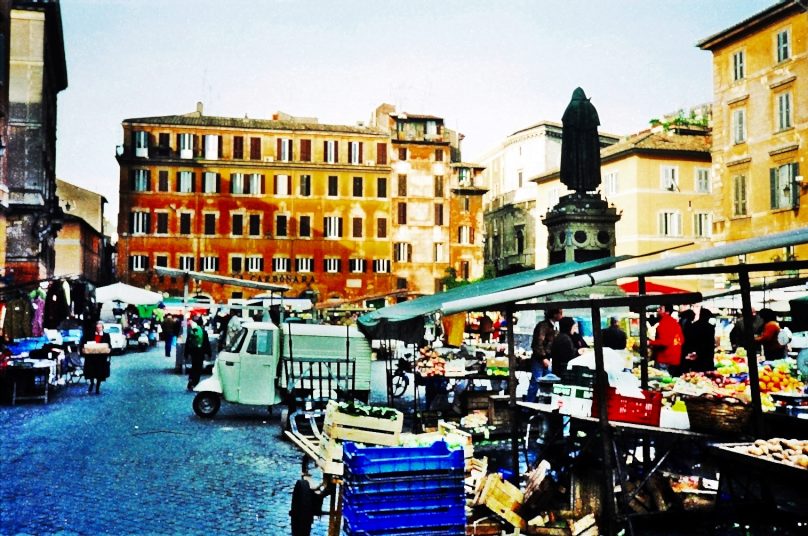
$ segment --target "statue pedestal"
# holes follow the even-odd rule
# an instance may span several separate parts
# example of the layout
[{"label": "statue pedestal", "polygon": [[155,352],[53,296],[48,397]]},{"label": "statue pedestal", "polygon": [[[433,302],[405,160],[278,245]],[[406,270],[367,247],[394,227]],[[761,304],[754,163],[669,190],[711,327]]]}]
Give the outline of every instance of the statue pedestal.
[{"label": "statue pedestal", "polygon": [[548,252],[550,265],[568,262],[584,262],[614,256],[615,248],[615,224],[620,218],[614,207],[609,207],[607,202],[595,194],[572,193],[561,198],[558,204],[549,211],[542,222],[548,227]]}]

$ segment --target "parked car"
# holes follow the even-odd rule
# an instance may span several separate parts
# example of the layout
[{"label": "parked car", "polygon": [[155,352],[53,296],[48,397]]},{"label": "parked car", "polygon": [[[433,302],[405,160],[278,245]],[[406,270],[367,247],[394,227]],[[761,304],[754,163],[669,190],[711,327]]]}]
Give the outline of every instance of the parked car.
[{"label": "parked car", "polygon": [[127,340],[121,325],[116,323],[103,323],[105,333],[110,334],[111,350],[114,353],[123,353],[127,348]]}]

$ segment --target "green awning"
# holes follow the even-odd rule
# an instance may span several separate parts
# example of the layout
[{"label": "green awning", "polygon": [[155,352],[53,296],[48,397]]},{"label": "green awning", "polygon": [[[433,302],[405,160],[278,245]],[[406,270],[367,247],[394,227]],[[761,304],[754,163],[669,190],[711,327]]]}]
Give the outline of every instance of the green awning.
[{"label": "green awning", "polygon": [[419,343],[423,337],[424,329],[424,316],[439,311],[444,303],[448,302],[531,285],[543,281],[592,271],[629,258],[629,256],[621,256],[594,260],[582,263],[573,262],[553,265],[540,269],[515,273],[454,288],[434,295],[424,296],[367,313],[358,318],[358,327],[367,337],[375,339],[396,339],[411,343]]}]

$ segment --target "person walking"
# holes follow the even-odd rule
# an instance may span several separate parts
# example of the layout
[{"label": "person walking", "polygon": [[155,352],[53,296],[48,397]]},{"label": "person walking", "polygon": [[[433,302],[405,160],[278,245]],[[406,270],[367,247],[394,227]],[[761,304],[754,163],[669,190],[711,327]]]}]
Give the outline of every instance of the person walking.
[{"label": "person walking", "polygon": [[164,317],[161,327],[165,344],[164,349],[165,353],[165,357],[171,357],[171,353],[177,336],[177,320],[168,312]]},{"label": "person walking", "polygon": [[558,323],[564,315],[562,309],[556,308],[551,308],[546,311],[545,319],[537,323],[534,329],[531,345],[532,352],[531,361],[531,377],[525,399],[528,402],[535,402],[539,386],[539,379],[543,377],[550,368],[551,364],[550,359],[550,350],[558,328]]},{"label": "person walking", "polygon": [[672,317],[673,308],[671,304],[659,305],[657,312],[659,320],[656,329],[655,338],[648,342],[658,366],[668,371],[670,375],[674,377],[679,376],[681,372],[682,350],[684,339],[682,329],[678,321]]},{"label": "person walking", "polygon": [[[82,352],[84,355],[84,365],[83,369],[84,377],[89,381],[88,394],[93,392],[93,388],[96,394],[100,394],[100,388],[101,382],[108,378],[110,374],[110,361],[111,343],[109,334],[104,332],[103,322],[97,321],[94,332],[84,338],[82,345]],[[106,349],[100,348],[91,350],[87,347],[87,343],[106,344]]]},{"label": "person walking", "polygon": [[201,324],[201,319],[196,318],[194,319],[189,319],[185,345],[185,350],[191,358],[191,367],[187,389],[192,390],[199,383],[201,375],[205,357],[211,355],[211,351],[210,342],[206,331]]},{"label": "person walking", "polygon": [[607,328],[602,331],[602,342],[603,346],[616,350],[622,350],[626,348],[627,342],[627,334],[620,328],[618,319],[615,317],[611,317]]}]

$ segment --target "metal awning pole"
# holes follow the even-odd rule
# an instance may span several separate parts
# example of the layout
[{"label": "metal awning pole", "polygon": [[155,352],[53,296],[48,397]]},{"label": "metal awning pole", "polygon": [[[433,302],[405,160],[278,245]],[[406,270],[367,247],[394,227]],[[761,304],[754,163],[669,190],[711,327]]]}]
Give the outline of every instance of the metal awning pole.
[{"label": "metal awning pole", "polygon": [[[648,372],[648,366],[647,329],[647,314],[645,306],[640,309],[639,316],[640,356],[641,356],[641,389],[648,389],[648,383],[649,379]],[[643,275],[638,278],[638,290],[640,295],[646,295],[646,279]]]},{"label": "metal awning pole", "polygon": [[744,323],[744,343],[747,353],[748,374],[750,386],[752,408],[753,412],[753,430],[756,434],[758,438],[763,430],[761,398],[760,394],[758,368],[757,356],[755,351],[754,336],[754,328],[752,320],[751,291],[749,276],[749,270],[745,267],[740,267],[738,271],[741,294]]},{"label": "metal awning pole", "polygon": [[509,363],[509,380],[508,384],[509,402],[508,406],[509,410],[511,426],[511,463],[513,483],[518,483],[519,479],[519,430],[521,429],[520,414],[516,406],[516,394],[517,380],[516,375],[517,363],[515,353],[515,348],[513,324],[513,304],[508,304],[505,309],[505,313],[506,323],[508,328],[506,332],[507,340]]},{"label": "metal awning pole", "polygon": [[[603,458],[602,472],[601,506],[606,524],[606,534],[612,535],[616,533],[615,527],[616,515],[613,498],[614,488],[612,473],[613,464],[611,459],[612,449],[611,433],[607,411],[608,379],[605,372],[602,344],[594,344],[596,371],[594,385],[599,414],[599,428]],[[598,306],[592,306],[591,310],[593,325],[593,329],[595,341],[601,341],[601,321],[600,310]]]}]

